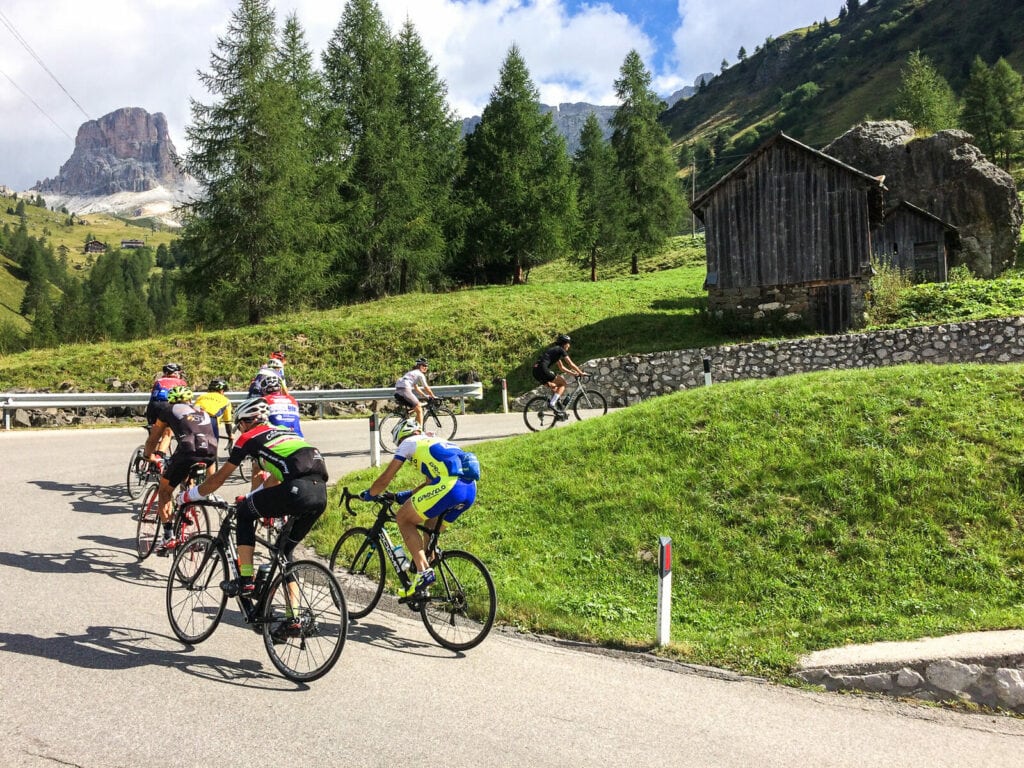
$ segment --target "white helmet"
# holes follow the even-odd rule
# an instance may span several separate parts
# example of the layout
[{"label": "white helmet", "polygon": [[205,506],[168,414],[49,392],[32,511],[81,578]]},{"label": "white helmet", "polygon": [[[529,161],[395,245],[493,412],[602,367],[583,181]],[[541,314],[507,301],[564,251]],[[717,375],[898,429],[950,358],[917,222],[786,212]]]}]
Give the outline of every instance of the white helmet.
[{"label": "white helmet", "polygon": [[418,421],[414,418],[408,418],[396,424],[392,431],[392,436],[396,445],[398,445],[407,438],[415,434],[423,431]]},{"label": "white helmet", "polygon": [[234,413],[234,419],[237,425],[239,421],[252,419],[261,422],[267,422],[269,411],[269,406],[266,400],[261,397],[247,399],[239,405]]},{"label": "white helmet", "polygon": [[284,370],[284,365],[281,360],[275,358],[271,358],[267,363],[265,367],[276,370]]}]

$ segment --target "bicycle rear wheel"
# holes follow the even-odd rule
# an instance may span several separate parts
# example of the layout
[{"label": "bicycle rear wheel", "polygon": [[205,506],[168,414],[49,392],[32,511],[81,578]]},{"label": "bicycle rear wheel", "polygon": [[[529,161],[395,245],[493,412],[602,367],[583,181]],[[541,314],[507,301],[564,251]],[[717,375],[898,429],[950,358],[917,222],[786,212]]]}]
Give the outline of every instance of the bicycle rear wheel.
[{"label": "bicycle rear wheel", "polygon": [[377,604],[382,594],[385,583],[385,564],[378,541],[372,537],[369,529],[356,527],[344,532],[336,544],[330,559],[330,568],[341,587],[346,599],[350,618],[359,619],[369,614]]},{"label": "bicycle rear wheel", "polygon": [[192,537],[177,550],[168,578],[166,590],[166,606],[168,618],[175,634],[183,643],[196,644],[205,640],[214,632],[222,617],[228,596],[220,587],[221,582],[229,578],[227,557],[223,549],[213,537],[205,534]]},{"label": "bicycle rear wheel", "polygon": [[431,407],[425,407],[424,412],[423,430],[429,432],[434,432],[436,436],[448,440],[453,440],[457,430],[457,419],[453,410],[444,404]]},{"label": "bicycle rear wheel", "polygon": [[348,623],[345,599],[337,581],[328,569],[316,562],[303,560],[290,563],[283,574],[276,577],[271,587],[270,597],[266,601],[262,618],[264,643],[272,663],[286,678],[298,682],[308,682],[323,676],[334,666],[344,647]]},{"label": "bicycle rear wheel", "polygon": [[581,420],[586,417],[592,417],[605,415],[608,410],[606,399],[599,391],[581,391],[574,400],[573,407],[574,414],[577,420]]},{"label": "bicycle rear wheel", "polygon": [[174,533],[180,545],[197,534],[210,534],[211,530],[208,511],[204,506],[195,504],[188,504],[178,510],[175,519],[175,528]]},{"label": "bicycle rear wheel", "polygon": [[443,647],[458,651],[471,649],[482,642],[492,628],[496,613],[496,594],[492,578],[483,563],[472,554],[457,550],[448,550],[443,553],[438,563],[434,566],[436,581],[429,589],[429,595],[421,609],[421,617],[429,634]]},{"label": "bicycle rear wheel", "polygon": [[148,463],[145,458],[144,446],[140,445],[133,450],[128,467],[126,481],[126,486],[129,497],[135,499],[139,497],[143,491],[149,472]]},{"label": "bicycle rear wheel", "polygon": [[378,421],[378,438],[381,450],[387,453],[394,453],[397,447],[393,438],[392,432],[397,423],[407,418],[395,412],[391,412]]},{"label": "bicycle rear wheel", "polygon": [[244,482],[249,482],[252,474],[251,459],[244,459],[241,464],[238,465],[237,472],[240,479]]},{"label": "bicycle rear wheel", "polygon": [[553,427],[556,421],[556,414],[547,397],[541,396],[536,396],[528,401],[523,411],[524,420],[528,428],[533,431],[539,431]]},{"label": "bicycle rear wheel", "polygon": [[137,554],[140,561],[144,560],[153,552],[161,526],[159,517],[158,484],[154,483],[148,487],[138,508],[137,515],[137,531],[136,536]]}]

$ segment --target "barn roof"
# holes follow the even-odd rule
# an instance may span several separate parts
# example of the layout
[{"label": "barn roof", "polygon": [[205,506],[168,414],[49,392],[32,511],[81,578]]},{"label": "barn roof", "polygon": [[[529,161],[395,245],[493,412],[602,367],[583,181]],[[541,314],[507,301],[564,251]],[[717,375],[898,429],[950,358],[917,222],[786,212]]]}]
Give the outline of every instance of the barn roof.
[{"label": "barn roof", "polygon": [[782,132],[780,132],[764,142],[727,174],[691,202],[691,209],[697,211],[705,207],[713,195],[732,177],[753,163],[764,153],[779,144],[784,143],[815,156],[826,162],[843,169],[853,175],[861,178],[866,182],[876,185],[884,189],[883,181],[885,177],[876,177],[859,170],[839,160],[800,142]]},{"label": "barn roof", "polygon": [[884,212],[883,220],[890,218],[895,213],[902,208],[909,210],[910,212],[938,223],[948,231],[957,232],[958,228],[935,215],[905,200],[901,201]]}]

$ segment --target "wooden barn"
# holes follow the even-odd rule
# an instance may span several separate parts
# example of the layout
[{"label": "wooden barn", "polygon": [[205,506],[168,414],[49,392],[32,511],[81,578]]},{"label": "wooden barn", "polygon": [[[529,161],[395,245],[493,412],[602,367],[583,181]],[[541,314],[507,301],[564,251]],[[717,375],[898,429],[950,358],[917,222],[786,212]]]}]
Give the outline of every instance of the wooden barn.
[{"label": "wooden barn", "polygon": [[885,212],[881,225],[872,234],[872,247],[876,260],[893,266],[907,273],[914,282],[945,282],[948,278],[948,263],[951,252],[957,247],[959,236],[957,228],[934,215],[906,201],[903,201]]},{"label": "wooden barn", "polygon": [[806,324],[826,332],[840,332],[863,324],[865,294],[871,275],[871,232],[882,224],[884,186],[880,180],[780,133],[766,141],[734,169],[693,201],[690,207],[706,226],[707,290],[712,316],[754,323],[775,320]]}]

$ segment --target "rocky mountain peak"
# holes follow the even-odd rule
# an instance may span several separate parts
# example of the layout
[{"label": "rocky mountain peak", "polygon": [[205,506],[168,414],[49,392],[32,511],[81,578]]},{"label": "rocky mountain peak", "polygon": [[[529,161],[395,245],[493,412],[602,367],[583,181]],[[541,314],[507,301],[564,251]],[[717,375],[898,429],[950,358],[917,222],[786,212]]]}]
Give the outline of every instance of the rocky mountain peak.
[{"label": "rocky mountain peak", "polygon": [[177,156],[168,131],[166,117],[161,113],[150,114],[140,107],[121,108],[79,127],[72,156],[61,166],[58,176],[36,183],[35,190],[70,196],[98,196],[129,192],[146,192],[161,186],[171,188],[181,185],[185,178],[177,166]]}]

